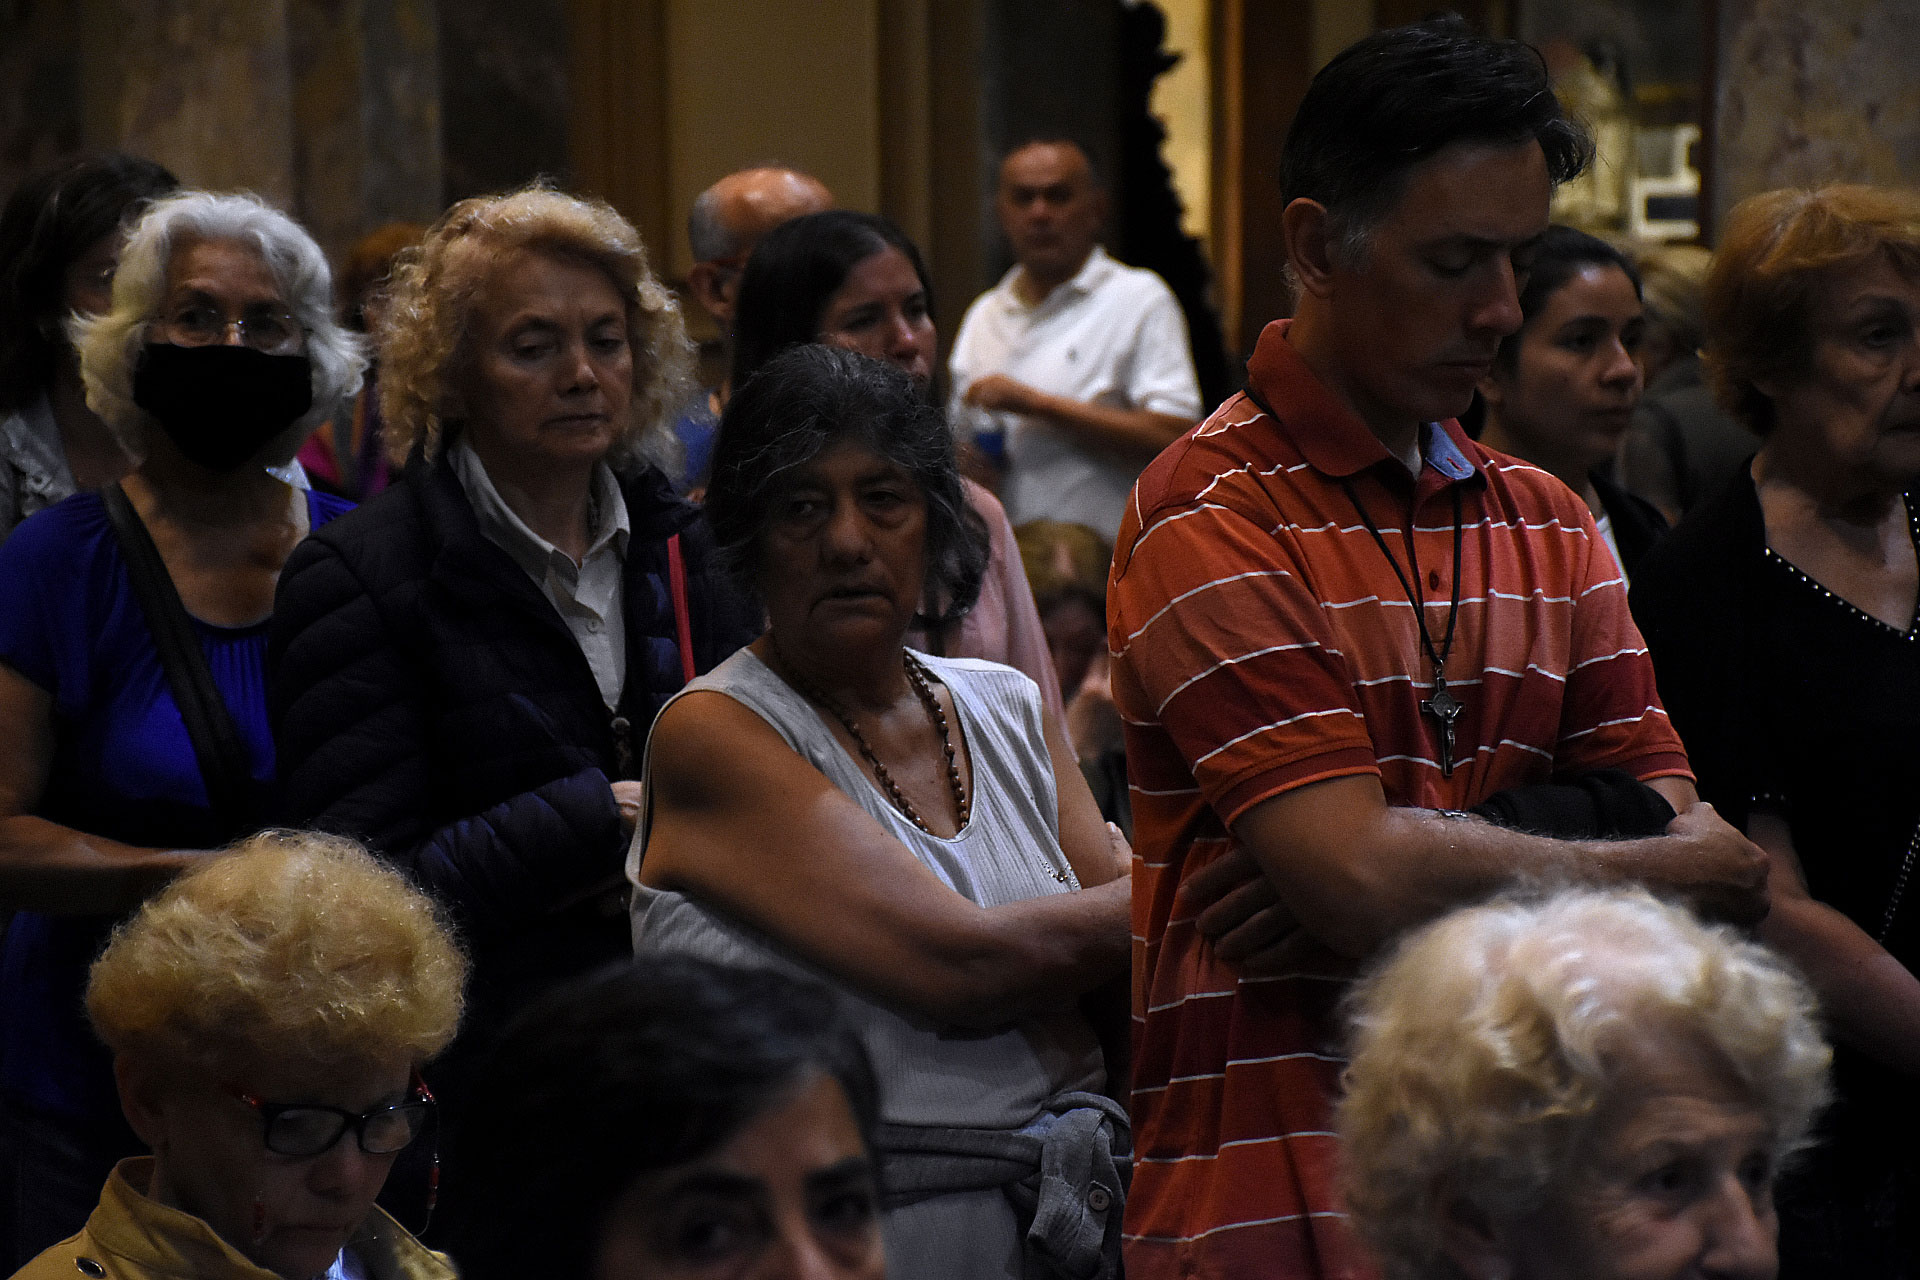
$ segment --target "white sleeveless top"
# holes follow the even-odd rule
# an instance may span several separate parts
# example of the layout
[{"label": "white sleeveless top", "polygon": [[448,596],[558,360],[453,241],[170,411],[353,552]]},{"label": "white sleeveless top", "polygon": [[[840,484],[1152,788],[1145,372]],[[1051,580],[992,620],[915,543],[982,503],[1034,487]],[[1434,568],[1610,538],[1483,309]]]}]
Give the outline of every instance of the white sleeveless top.
[{"label": "white sleeveless top", "polygon": [[[1057,795],[1051,757],[1046,749],[1038,687],[1013,668],[978,660],[916,655],[951,692],[973,769],[970,822],[951,839],[930,835],[903,817],[838,742],[819,713],[752,652],[744,649],[681,691],[718,691],[754,711],[841,791],[854,799],[940,879],[967,899],[986,907],[1079,888],[1059,843]],[[777,941],[680,893],[639,884],[647,826],[644,811],[628,859],[635,952],[673,951],[737,965],[774,967],[811,977],[843,991],[881,1082],[884,1120],[907,1125],[1018,1129],[1033,1120],[1049,1097],[1066,1090],[1097,1090],[1105,1081],[1104,1065],[1095,1034],[1077,1009],[1019,1020],[994,1033],[950,1027],[921,1014],[889,1006],[795,956]]]}]

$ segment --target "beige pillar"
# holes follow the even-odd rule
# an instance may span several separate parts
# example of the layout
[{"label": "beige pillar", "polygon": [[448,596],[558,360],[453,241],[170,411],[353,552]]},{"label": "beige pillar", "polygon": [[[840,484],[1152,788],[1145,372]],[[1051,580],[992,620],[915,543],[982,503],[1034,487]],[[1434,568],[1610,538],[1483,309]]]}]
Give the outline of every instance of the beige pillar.
[{"label": "beige pillar", "polygon": [[291,207],[295,191],[287,0],[85,0],[77,7],[85,32],[81,70],[86,142],[91,147],[117,147],[167,164],[187,184],[218,189],[251,189],[282,207]]},{"label": "beige pillar", "polygon": [[294,146],[295,212],[335,258],[366,231],[391,221],[431,221],[443,206],[436,6],[432,0],[287,0],[293,87],[290,106]]},{"label": "beige pillar", "polygon": [[1915,79],[1912,34],[1920,25],[1920,0],[1824,0],[1811,6],[1795,0],[1721,0],[1712,145],[1711,198],[1715,227],[1738,200],[1765,190],[1835,181],[1912,185],[1920,181],[1920,83]]}]

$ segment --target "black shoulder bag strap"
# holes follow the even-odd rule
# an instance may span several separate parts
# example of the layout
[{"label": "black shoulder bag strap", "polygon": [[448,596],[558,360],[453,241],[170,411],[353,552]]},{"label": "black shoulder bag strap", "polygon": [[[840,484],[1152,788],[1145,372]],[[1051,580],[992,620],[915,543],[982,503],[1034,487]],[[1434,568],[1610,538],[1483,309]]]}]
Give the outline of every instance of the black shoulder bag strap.
[{"label": "black shoulder bag strap", "polygon": [[102,490],[104,506],[117,536],[135,594],[146,617],[166,678],[193,746],[214,815],[221,826],[244,830],[254,818],[249,754],[225,702],[219,692],[190,619],[145,525],[116,481]]}]

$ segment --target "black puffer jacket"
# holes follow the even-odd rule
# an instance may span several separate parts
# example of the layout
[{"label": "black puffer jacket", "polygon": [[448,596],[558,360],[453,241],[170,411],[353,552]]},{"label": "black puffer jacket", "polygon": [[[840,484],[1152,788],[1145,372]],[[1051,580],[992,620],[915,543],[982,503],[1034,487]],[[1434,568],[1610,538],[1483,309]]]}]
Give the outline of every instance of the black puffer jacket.
[{"label": "black puffer jacket", "polygon": [[279,583],[270,644],[271,698],[285,822],[353,836],[401,868],[452,912],[475,956],[472,1021],[506,1015],[541,988],[628,952],[628,923],[617,894],[626,844],[608,780],[637,776],[647,733],[660,707],[684,682],[669,584],[667,538],[680,534],[696,668],[704,673],[754,636],[757,621],[719,574],[705,522],[652,468],[620,478],[632,532],[625,564],[626,683],[617,715],[609,715],[586,660],[553,605],[507,553],[485,538],[449,462],[411,468],[394,487],[309,537],[289,558]]}]

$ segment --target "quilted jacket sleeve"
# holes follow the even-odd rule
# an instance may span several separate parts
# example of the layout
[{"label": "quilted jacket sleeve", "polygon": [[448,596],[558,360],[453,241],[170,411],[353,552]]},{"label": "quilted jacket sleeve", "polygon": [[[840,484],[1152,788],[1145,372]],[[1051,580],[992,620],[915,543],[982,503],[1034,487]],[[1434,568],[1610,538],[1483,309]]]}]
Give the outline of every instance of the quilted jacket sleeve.
[{"label": "quilted jacket sleeve", "polygon": [[441,822],[432,811],[436,782],[423,656],[400,642],[405,631],[334,546],[310,538],[289,557],[279,584],[270,645],[271,695],[284,822],[351,836],[399,867],[452,911],[471,937],[513,932],[616,878],[622,838],[619,815],[606,776],[587,766],[468,816]]}]

